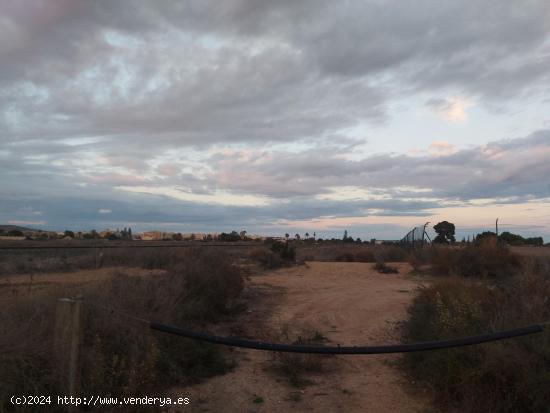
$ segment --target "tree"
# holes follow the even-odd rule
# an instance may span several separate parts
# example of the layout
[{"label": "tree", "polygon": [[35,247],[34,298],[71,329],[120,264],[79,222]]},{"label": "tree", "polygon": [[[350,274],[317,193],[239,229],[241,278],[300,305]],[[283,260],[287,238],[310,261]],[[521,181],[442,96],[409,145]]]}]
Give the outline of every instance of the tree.
[{"label": "tree", "polygon": [[295,238],[296,240],[300,240],[300,236],[297,232],[297,234],[295,234]]},{"label": "tree", "polygon": [[474,240],[475,243],[478,243],[484,240],[491,238],[496,238],[496,233],[491,231],[484,231],[483,233],[477,234]]},{"label": "tree", "polygon": [[228,233],[222,232],[219,236],[219,240],[225,242],[235,242],[240,240],[241,239],[239,234],[235,231],[230,232],[232,233]]},{"label": "tree", "polygon": [[433,227],[437,234],[438,234],[435,238],[433,242],[438,243],[455,243],[455,225],[447,221],[442,221],[437,224]]},{"label": "tree", "polygon": [[290,236],[288,233],[285,233],[285,238],[288,240]]},{"label": "tree", "polygon": [[64,236],[67,237],[74,238],[75,236],[74,232],[69,230],[65,230],[64,232]]},{"label": "tree", "polygon": [[307,231],[305,234],[305,238],[308,239],[309,239],[309,235],[310,235]]},{"label": "tree", "polygon": [[544,242],[542,237],[530,237],[532,238],[527,238],[525,239],[525,243],[529,245],[541,246],[544,245]]},{"label": "tree", "polygon": [[526,240],[520,235],[514,234],[507,231],[506,231],[499,234],[498,239],[509,245],[522,245],[524,244]]},{"label": "tree", "polygon": [[354,242],[354,239],[350,236],[348,236],[348,232],[349,231],[345,230],[343,238],[343,242]]},{"label": "tree", "polygon": [[24,236],[23,232],[19,230],[15,229],[8,231],[7,235],[10,236],[16,237],[20,237]]},{"label": "tree", "polygon": [[240,239],[245,240],[246,240],[246,236],[247,232],[248,231],[244,230],[239,233],[240,237]]}]

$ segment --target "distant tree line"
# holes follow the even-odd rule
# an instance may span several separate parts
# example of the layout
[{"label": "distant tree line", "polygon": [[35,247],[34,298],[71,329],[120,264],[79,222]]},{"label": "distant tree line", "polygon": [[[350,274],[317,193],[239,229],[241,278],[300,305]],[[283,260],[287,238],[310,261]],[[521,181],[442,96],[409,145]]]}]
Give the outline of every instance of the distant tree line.
[{"label": "distant tree line", "polygon": [[[478,243],[485,239],[496,237],[498,241],[512,246],[530,245],[537,246],[545,245],[542,237],[531,237],[525,238],[520,235],[506,231],[501,233],[497,236],[495,232],[489,231],[485,231],[474,236],[462,239],[461,243]],[[434,243],[449,244],[453,244],[456,242],[455,235],[455,225],[447,221],[441,221],[433,227],[437,234],[433,241]]]},{"label": "distant tree line", "polygon": [[[498,240],[509,245],[514,246],[528,245],[539,246],[543,246],[544,242],[542,237],[529,237],[525,238],[520,235],[505,231],[498,235]],[[475,241],[478,242],[485,238],[497,236],[495,232],[487,231],[479,234],[475,237]]]}]

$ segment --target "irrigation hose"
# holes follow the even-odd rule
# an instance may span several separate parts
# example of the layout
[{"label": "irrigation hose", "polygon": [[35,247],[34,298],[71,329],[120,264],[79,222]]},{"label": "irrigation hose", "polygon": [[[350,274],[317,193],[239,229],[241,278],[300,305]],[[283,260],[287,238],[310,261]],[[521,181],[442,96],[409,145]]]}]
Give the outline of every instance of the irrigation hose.
[{"label": "irrigation hose", "polygon": [[221,345],[267,351],[298,353],[345,355],[376,354],[402,353],[444,349],[478,344],[534,334],[543,332],[546,327],[550,327],[550,321],[543,322],[519,328],[479,335],[439,341],[422,342],[418,343],[374,346],[333,346],[311,345],[294,345],[274,343],[231,337],[218,336],[154,322],[93,303],[97,307],[108,312],[113,315],[149,325],[150,329],[183,337]]},{"label": "irrigation hose", "polygon": [[235,347],[245,348],[268,351],[299,353],[330,354],[348,354],[346,355],[401,353],[442,349],[465,346],[506,339],[543,332],[543,324],[537,324],[520,328],[481,335],[460,338],[440,341],[433,341],[410,344],[385,345],[377,346],[331,346],[297,345],[280,344],[230,337],[223,337],[194,331],[187,329],[170,326],[155,322],[150,322],[150,329],[179,336],[211,343]]}]

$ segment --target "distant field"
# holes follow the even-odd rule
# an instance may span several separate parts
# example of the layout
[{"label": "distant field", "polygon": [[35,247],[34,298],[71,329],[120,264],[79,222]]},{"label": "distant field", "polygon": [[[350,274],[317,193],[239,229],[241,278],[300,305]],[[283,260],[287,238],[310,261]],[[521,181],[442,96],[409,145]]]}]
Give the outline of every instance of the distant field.
[{"label": "distant field", "polygon": [[521,255],[528,256],[549,256],[550,258],[550,247],[545,247],[547,246],[542,247],[526,246],[514,246],[516,247],[511,247],[511,250],[516,253]]},{"label": "distant field", "polygon": [[73,248],[77,249],[90,248],[121,248],[174,247],[186,247],[209,246],[227,247],[230,246],[244,247],[257,245],[258,242],[249,241],[245,242],[214,242],[192,241],[127,241],[89,240],[46,240],[42,241],[36,240],[12,239],[15,237],[3,237],[0,241],[0,249],[68,249]]}]

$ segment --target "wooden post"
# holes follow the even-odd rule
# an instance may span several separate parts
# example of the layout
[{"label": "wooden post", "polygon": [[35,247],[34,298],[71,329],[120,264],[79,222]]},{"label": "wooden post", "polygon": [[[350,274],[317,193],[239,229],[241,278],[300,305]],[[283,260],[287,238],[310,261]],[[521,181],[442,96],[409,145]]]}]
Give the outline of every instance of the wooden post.
[{"label": "wooden post", "polygon": [[[81,301],[77,299],[61,298],[57,300],[55,327],[54,348],[54,357],[59,370],[62,387],[66,396],[73,396],[78,397],[79,367],[79,354],[82,328],[81,323],[82,312],[81,307]],[[68,405],[69,411],[76,411],[76,406]]]}]

